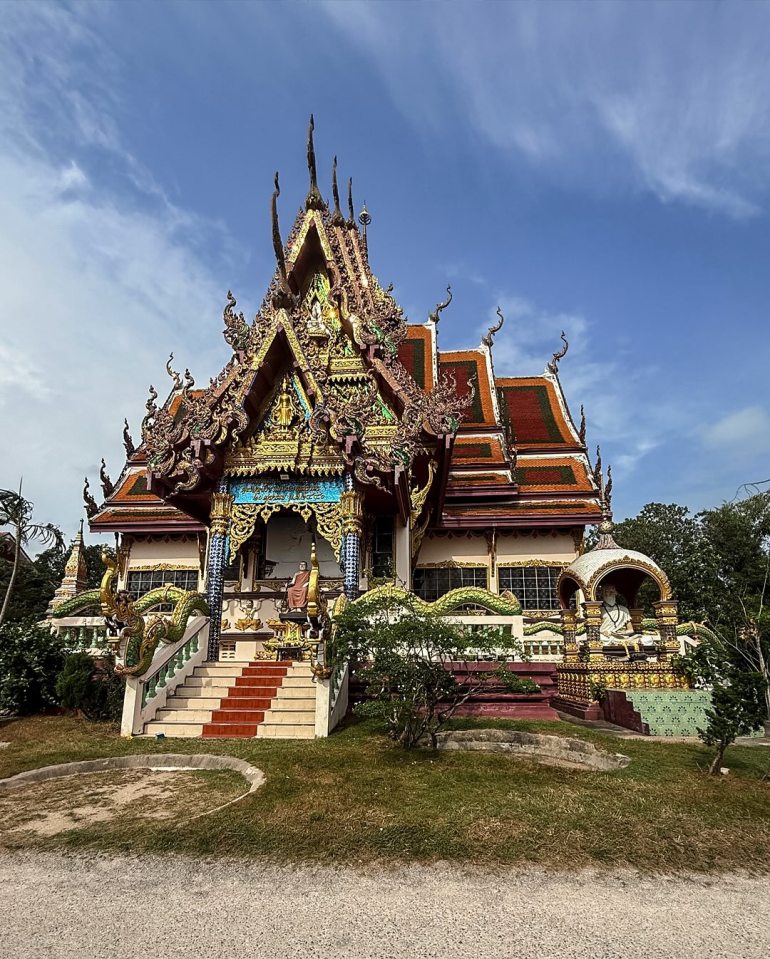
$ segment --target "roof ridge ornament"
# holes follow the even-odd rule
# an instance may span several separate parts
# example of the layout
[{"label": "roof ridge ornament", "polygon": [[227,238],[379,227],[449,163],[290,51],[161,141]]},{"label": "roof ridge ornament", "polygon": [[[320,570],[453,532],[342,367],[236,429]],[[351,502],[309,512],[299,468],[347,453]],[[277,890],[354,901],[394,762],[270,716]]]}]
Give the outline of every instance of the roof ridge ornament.
[{"label": "roof ridge ornament", "polygon": [[173,352],[170,352],[166,365],[166,371],[173,382],[173,386],[172,388],[173,392],[179,392],[182,388],[182,381],[179,374],[172,369],[170,364],[174,357]]},{"label": "roof ridge ornament", "polygon": [[83,491],[83,497],[86,513],[89,519],[97,513],[99,508],[94,498],[90,492],[90,486],[88,477],[85,477]]},{"label": "roof ridge ornament", "polygon": [[549,361],[546,368],[548,372],[558,377],[558,369],[559,363],[566,355],[569,348],[569,344],[563,329],[560,335],[560,337],[563,343],[563,348],[553,353],[551,361]]},{"label": "roof ridge ornament", "polygon": [[100,479],[105,499],[107,499],[114,491],[115,487],[108,473],[107,474],[105,459],[102,457],[100,468]]},{"label": "roof ridge ornament", "polygon": [[353,178],[349,176],[348,185],[348,193],[347,197],[348,209],[348,215],[347,226],[350,228],[356,228],[356,221],[354,209],[352,188],[353,182]]},{"label": "roof ridge ornament", "polygon": [[428,321],[433,323],[434,325],[438,325],[441,312],[451,304],[453,297],[451,289],[451,285],[448,284],[446,289],[448,295],[446,300],[438,303],[434,311],[429,314]]},{"label": "roof ridge ornament", "polygon": [[279,288],[273,296],[273,305],[276,309],[290,307],[295,303],[288,283],[283,243],[281,238],[277,207],[277,200],[280,195],[279,172],[276,171],[274,179],[274,189],[271,200],[272,239],[278,270]]},{"label": "roof ridge ornament", "polygon": [[314,117],[311,112],[308,129],[307,144],[307,162],[310,184],[305,203],[306,210],[322,210],[326,209],[326,204],[321,195],[318,187],[313,132],[314,134]]},{"label": "roof ridge ornament", "polygon": [[487,333],[482,338],[482,344],[491,350],[495,336],[499,333],[503,326],[505,321],[505,317],[502,313],[501,309],[498,305],[496,312],[499,318],[499,322],[489,327]]},{"label": "roof ridge ornament", "polygon": [[130,458],[136,450],[129,430],[129,426],[127,418],[124,419],[123,440],[127,458]]},{"label": "roof ridge ornament", "polygon": [[367,234],[368,227],[372,221],[372,218],[366,206],[366,202],[364,201],[363,206],[359,214],[358,220],[361,224],[363,228],[363,245],[368,258],[368,232]]},{"label": "roof ridge ornament", "polygon": [[340,199],[337,178],[337,156],[335,155],[333,159],[332,174],[332,192],[334,204],[333,214],[331,220],[332,224],[338,226],[344,225],[345,221],[340,208]]},{"label": "roof ridge ornament", "polygon": [[581,415],[581,419],[578,436],[582,446],[586,447],[586,417],[583,404],[581,404],[580,411]]}]

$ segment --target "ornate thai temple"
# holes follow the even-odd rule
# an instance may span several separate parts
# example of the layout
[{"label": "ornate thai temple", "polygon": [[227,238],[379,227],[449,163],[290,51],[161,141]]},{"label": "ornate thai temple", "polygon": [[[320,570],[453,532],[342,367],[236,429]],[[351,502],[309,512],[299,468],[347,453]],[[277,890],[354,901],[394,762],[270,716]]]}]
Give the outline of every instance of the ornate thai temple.
[{"label": "ornate thai temple", "polygon": [[[440,321],[452,291],[423,322],[408,323],[390,288],[383,288],[370,266],[367,243],[368,212],[355,216],[350,181],[343,213],[334,169],[330,205],[318,189],[311,123],[308,141],[309,193],[284,244],[278,221],[278,176],[271,204],[276,271],[256,317],[249,323],[229,292],[222,319],[231,360],[204,389],[166,364],[172,387],[163,401],[151,386],[138,447],[125,426],[126,463],[114,485],[102,467],[103,503],[96,504],[86,482],[85,499],[92,533],[117,535],[117,554],[101,606],[119,625],[147,610],[169,610],[182,595],[205,595],[205,628],[192,635],[185,618],[174,622],[178,631],[121,648],[128,683],[125,730],[170,735],[325,735],[344,706],[341,679],[324,676],[320,615],[343,596],[350,602],[375,587],[409,591],[425,603],[468,624],[502,624],[518,638],[530,662],[571,664],[561,699],[579,701],[590,683],[575,637],[587,627],[592,660],[605,659],[598,630],[603,612],[590,574],[602,564],[582,556],[586,526],[600,523],[609,508],[611,479],[589,463],[583,413],[576,424],[558,378],[567,340],[541,371],[500,378],[494,371],[494,340],[505,322],[502,313],[480,342],[460,351],[440,349]],[[327,726],[319,719],[319,679],[326,681]],[[593,605],[581,628],[576,590]],[[662,685],[670,672],[656,658],[648,667]],[[664,574],[650,567],[664,600],[670,600]],[[638,581],[629,577],[623,597],[633,607]],[[675,605],[660,611],[675,626]],[[626,615],[641,632],[640,610]]]}]

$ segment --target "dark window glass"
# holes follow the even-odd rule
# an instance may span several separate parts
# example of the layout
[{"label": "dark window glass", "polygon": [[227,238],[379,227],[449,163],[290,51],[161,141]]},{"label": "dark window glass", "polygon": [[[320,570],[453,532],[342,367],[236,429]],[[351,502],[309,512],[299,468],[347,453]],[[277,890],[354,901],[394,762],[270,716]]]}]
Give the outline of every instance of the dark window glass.
[{"label": "dark window glass", "polygon": [[389,516],[380,516],[375,519],[372,538],[372,574],[376,577],[390,577],[393,573],[393,518]]},{"label": "dark window glass", "polygon": [[[131,594],[133,599],[137,599],[151,590],[170,584],[186,591],[198,591],[198,569],[178,569],[169,570],[129,571],[127,579],[126,589]],[[162,603],[152,608],[158,611],[168,611],[174,608],[174,603]]]},{"label": "dark window glass", "polygon": [[487,589],[487,567],[480,567],[416,568],[413,573],[413,585],[415,594],[426,601],[432,602],[451,590],[460,587],[475,586]]},{"label": "dark window glass", "polygon": [[561,567],[498,567],[498,579],[500,591],[510,590],[518,598],[524,610],[557,610],[559,605],[556,589],[558,579],[561,572]]}]

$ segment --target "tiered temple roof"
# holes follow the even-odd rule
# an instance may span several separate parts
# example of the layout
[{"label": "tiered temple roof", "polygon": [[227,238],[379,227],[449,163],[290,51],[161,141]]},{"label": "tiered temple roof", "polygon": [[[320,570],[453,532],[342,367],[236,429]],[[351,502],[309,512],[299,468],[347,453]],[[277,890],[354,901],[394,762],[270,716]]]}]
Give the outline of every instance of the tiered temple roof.
[{"label": "tiered temple roof", "polygon": [[424,324],[407,324],[389,289],[382,289],[369,264],[366,234],[355,221],[350,187],[347,217],[340,210],[335,168],[332,209],[325,203],[317,187],[311,126],[309,142],[310,192],[285,245],[281,241],[277,216],[278,183],[273,196],[273,236],[277,267],[262,307],[251,324],[235,311],[236,299],[228,293],[224,335],[234,352],[230,361],[206,389],[193,389],[193,377],[174,374],[174,390],[160,408],[152,387],[138,450],[126,434],[127,461],[115,486],[103,483],[106,498],[100,508],[91,500],[91,529],[164,533],[201,530],[208,523],[211,497],[221,477],[280,471],[327,477],[350,471],[375,499],[395,496],[397,512],[407,519],[412,491],[436,474],[424,507],[430,528],[581,526],[601,519],[600,492],[587,459],[584,424],[576,430],[559,381],[558,364],[566,349],[555,355],[542,375],[498,378],[493,369],[493,338],[502,325],[502,317],[476,348],[440,352],[436,333],[443,302]]}]

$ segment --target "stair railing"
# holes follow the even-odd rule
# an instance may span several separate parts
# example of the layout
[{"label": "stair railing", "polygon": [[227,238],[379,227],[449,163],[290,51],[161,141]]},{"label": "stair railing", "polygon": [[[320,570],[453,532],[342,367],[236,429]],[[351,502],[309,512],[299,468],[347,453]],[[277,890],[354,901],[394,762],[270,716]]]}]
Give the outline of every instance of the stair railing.
[{"label": "stair railing", "polygon": [[315,676],[316,694],[316,708],[315,731],[316,737],[325,737],[329,735],[346,714],[348,706],[349,662],[337,663],[328,678],[319,675]]},{"label": "stair railing", "polygon": [[183,636],[177,643],[160,647],[148,671],[142,676],[127,676],[121,724],[121,735],[126,736],[140,735],[144,730],[145,724],[154,717],[159,709],[163,708],[169,695],[191,674],[194,668],[206,660],[209,625],[209,617],[195,617],[190,620]]}]

